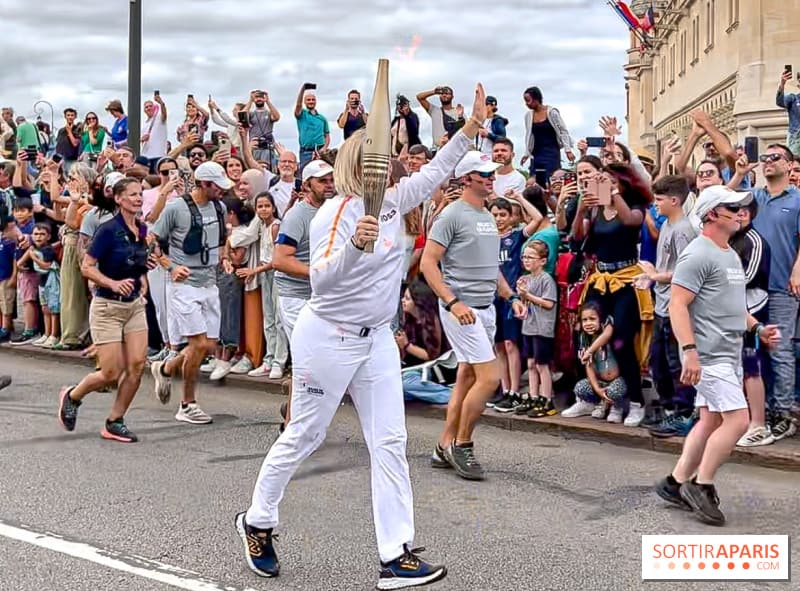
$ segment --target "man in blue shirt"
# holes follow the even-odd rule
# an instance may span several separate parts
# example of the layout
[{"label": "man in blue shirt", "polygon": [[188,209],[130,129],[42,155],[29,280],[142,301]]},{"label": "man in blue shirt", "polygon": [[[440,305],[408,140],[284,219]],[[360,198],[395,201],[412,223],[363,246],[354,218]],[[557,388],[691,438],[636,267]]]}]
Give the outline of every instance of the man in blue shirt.
[{"label": "man in blue shirt", "polygon": [[794,154],[800,154],[800,94],[789,93],[784,95],[785,86],[786,82],[792,79],[792,72],[787,70],[783,72],[776,95],[776,106],[787,110],[789,119],[789,125],[787,135],[787,144]]},{"label": "man in blue shirt", "polygon": [[317,86],[306,82],[300,89],[295,106],[294,115],[297,121],[300,157],[298,166],[301,170],[306,163],[318,157],[319,150],[329,147],[330,141],[330,131],[327,119],[316,110],[317,99],[315,94],[307,91]]},{"label": "man in blue shirt", "polygon": [[769,293],[769,322],[778,325],[782,337],[779,345],[770,352],[774,377],[774,382],[768,390],[769,423],[775,441],[795,435],[796,427],[790,416],[795,391],[795,359],[793,345],[800,293],[800,261],[797,256],[800,245],[800,190],[789,184],[789,173],[794,157],[787,147],[780,144],[771,144],[760,157],[764,176],[767,182],[766,187],[752,191],[758,205],[758,214],[753,221],[753,226],[770,246],[772,255],[768,289]]}]

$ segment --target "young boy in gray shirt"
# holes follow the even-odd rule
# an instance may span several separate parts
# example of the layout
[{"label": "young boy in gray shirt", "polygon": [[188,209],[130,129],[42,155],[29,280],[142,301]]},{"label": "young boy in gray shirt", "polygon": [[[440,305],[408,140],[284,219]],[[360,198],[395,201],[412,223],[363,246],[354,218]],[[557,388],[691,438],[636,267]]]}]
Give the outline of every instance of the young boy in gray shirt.
[{"label": "young boy in gray shirt", "polygon": [[657,421],[649,426],[652,435],[661,437],[684,436],[691,429],[695,395],[694,388],[680,382],[681,367],[678,344],[672,332],[668,310],[672,277],[678,258],[684,249],[696,236],[694,229],[683,211],[683,205],[689,193],[688,183],[682,175],[670,175],[661,178],[653,186],[656,206],[659,214],[667,217],[660,230],[657,246],[656,266],[646,261],[639,262],[645,273],[637,281],[639,287],[648,288],[652,284],[655,294],[655,316],[650,355],[650,367],[663,412]]}]

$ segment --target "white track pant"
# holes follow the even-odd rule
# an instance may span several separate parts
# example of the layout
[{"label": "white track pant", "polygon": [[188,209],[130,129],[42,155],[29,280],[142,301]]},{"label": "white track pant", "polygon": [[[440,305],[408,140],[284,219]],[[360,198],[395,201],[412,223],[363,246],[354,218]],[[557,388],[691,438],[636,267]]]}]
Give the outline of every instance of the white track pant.
[{"label": "white track pant", "polygon": [[157,320],[163,343],[169,344],[168,317],[168,307],[167,284],[170,280],[168,271],[160,266],[148,271],[148,281],[150,293],[154,304]]},{"label": "white track pant", "polygon": [[413,501],[406,452],[407,437],[398,348],[389,326],[363,337],[319,318],[306,306],[300,312],[291,343],[294,358],[292,409],[291,420],[286,430],[273,445],[262,465],[246,518],[248,524],[261,529],[274,528],[278,523],[278,507],[287,485],[302,461],[321,445],[346,389],[356,408],[371,461],[371,489],[376,536],[381,561],[388,562],[403,554],[403,544],[412,544],[414,535]]}]

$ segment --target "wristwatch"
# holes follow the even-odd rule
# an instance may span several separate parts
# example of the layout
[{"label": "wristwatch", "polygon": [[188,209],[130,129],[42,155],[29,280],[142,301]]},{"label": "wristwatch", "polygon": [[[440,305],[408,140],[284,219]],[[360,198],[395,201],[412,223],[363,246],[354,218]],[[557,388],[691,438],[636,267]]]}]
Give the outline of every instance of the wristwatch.
[{"label": "wristwatch", "polygon": [[445,304],[444,309],[449,312],[454,304],[455,304],[460,301],[457,297],[455,297],[449,302]]},{"label": "wristwatch", "polygon": [[691,344],[687,344],[682,346],[681,349],[684,353],[685,352],[692,350],[697,350],[697,348],[696,344],[692,343]]}]

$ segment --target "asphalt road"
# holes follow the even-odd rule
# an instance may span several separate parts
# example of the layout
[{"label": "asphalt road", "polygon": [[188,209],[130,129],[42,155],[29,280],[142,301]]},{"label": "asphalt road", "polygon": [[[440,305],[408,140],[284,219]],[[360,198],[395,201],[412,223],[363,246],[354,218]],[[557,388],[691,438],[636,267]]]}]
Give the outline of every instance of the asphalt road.
[{"label": "asphalt road", "polygon": [[[14,375],[14,385],[0,392],[0,591],[85,591],[123,589],[162,591],[178,588],[205,590],[361,590],[375,587],[377,564],[369,489],[368,455],[352,407],[342,406],[321,449],[301,467],[281,506],[282,525],[277,545],[283,572],[277,580],[258,579],[246,568],[233,525],[234,513],[246,508],[264,454],[277,435],[277,412],[281,397],[203,384],[199,395],[203,407],[216,418],[211,426],[191,426],[173,421],[174,408],[162,407],[152,396],[152,381],[146,377],[127,422],[142,440],[133,446],[104,441],[98,435],[110,395],[96,393],[82,405],[75,433],[65,433],[55,419],[57,389],[63,384],[77,382],[87,367],[0,354],[0,372]],[[479,456],[489,471],[488,481],[470,484],[448,472],[429,469],[427,458],[441,426],[437,420],[410,417],[408,450],[415,495],[417,544],[427,546],[425,556],[446,562],[450,576],[430,589],[467,591],[512,590],[638,590],[797,589],[790,583],[642,583],[641,578],[641,534],[749,533],[797,535],[800,475],[740,465],[725,466],[719,478],[720,496],[730,524],[722,530],[707,528],[682,511],[667,508],[651,492],[651,484],[671,468],[674,456],[484,427],[476,434]]]}]

